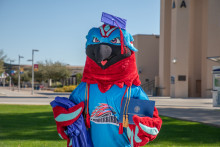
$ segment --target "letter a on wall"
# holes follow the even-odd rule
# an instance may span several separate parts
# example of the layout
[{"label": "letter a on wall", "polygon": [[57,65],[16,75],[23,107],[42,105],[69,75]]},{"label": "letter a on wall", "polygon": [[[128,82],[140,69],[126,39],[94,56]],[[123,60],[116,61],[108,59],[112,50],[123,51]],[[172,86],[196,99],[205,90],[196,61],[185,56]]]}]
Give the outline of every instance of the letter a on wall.
[{"label": "letter a on wall", "polygon": [[185,7],[186,9],[186,5],[185,0],[182,0],[180,8]]}]

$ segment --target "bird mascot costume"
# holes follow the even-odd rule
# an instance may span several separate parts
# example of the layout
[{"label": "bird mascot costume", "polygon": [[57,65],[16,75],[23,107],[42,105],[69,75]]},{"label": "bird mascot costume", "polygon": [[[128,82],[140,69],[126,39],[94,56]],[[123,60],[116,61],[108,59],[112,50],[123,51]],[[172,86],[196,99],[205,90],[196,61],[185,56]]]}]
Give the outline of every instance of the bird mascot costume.
[{"label": "bird mascot costume", "polygon": [[[83,74],[82,81],[72,93],[69,98],[57,97],[51,103],[53,110],[54,116],[57,126],[57,130],[60,137],[67,140],[67,147],[135,147],[142,146],[155,139],[159,132],[162,124],[162,121],[154,104],[154,102],[149,100],[147,95],[140,86],[141,84],[137,70],[135,58],[135,53],[137,50],[133,45],[134,38],[126,30],[126,20],[103,12],[101,21],[105,23],[97,28],[93,28],[88,32],[86,46],[86,54],[87,56]],[[152,111],[146,116],[143,111]]]}]

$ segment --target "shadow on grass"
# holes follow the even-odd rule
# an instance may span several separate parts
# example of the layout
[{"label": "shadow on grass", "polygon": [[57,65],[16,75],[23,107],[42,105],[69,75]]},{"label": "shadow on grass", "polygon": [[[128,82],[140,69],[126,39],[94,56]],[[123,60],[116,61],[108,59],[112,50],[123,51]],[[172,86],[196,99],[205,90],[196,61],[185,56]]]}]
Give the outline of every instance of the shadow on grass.
[{"label": "shadow on grass", "polygon": [[195,122],[191,122],[173,119],[168,117],[163,117],[162,115],[163,124],[159,134],[156,139],[152,142],[149,144],[160,144],[163,142],[173,144],[186,145],[197,144],[195,145],[210,144],[220,144],[220,128],[215,127],[202,124]]},{"label": "shadow on grass", "polygon": [[44,112],[40,113],[27,113],[21,114],[23,113],[13,114],[0,114],[0,140],[50,140],[60,140],[57,134],[55,120],[54,122],[53,113],[51,112]]}]

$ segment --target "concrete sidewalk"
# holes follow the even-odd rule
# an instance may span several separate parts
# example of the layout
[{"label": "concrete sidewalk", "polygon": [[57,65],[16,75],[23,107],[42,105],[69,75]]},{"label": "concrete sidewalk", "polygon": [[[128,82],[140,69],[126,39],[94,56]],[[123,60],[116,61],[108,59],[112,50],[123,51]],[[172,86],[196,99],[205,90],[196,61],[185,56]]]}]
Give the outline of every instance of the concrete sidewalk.
[{"label": "concrete sidewalk", "polygon": [[[158,109],[160,115],[171,117],[184,120],[193,121],[199,122],[216,126],[220,127],[220,107],[212,107],[212,99],[210,98],[180,98],[158,97],[149,97],[151,101],[152,100],[156,101],[156,106]],[[9,88],[6,88],[0,87],[0,104],[17,104],[38,105],[49,105],[49,104],[56,96],[69,97],[70,93],[55,93],[51,91],[35,91],[35,95],[31,95],[31,91],[27,89],[21,89],[20,93],[17,90],[13,91],[9,90]]]},{"label": "concrete sidewalk", "polygon": [[51,91],[38,90],[34,91],[34,95],[31,94],[31,89],[23,89],[23,88],[19,91],[16,89],[12,91],[7,87],[0,87],[0,104],[18,104],[35,105],[49,105],[50,103],[56,96],[69,97],[70,93],[55,93]]},{"label": "concrete sidewalk", "polygon": [[199,122],[212,125],[219,127],[220,127],[220,107],[213,107],[212,104],[212,99],[210,98],[180,98],[160,97],[150,97],[151,100],[155,100],[156,102],[156,106],[158,109],[160,115],[176,118],[184,120]]}]

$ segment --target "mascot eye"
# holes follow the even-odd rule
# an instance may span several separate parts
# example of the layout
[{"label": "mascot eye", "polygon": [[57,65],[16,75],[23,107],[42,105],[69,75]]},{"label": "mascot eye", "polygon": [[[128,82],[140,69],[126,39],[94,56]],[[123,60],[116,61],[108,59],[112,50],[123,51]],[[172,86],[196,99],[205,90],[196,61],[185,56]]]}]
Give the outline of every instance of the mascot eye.
[{"label": "mascot eye", "polygon": [[119,38],[115,38],[111,40],[111,43],[114,43],[119,44],[120,43],[120,39]]},{"label": "mascot eye", "polygon": [[101,42],[97,39],[99,38],[94,37],[93,40],[93,42],[98,43],[96,42]]}]

